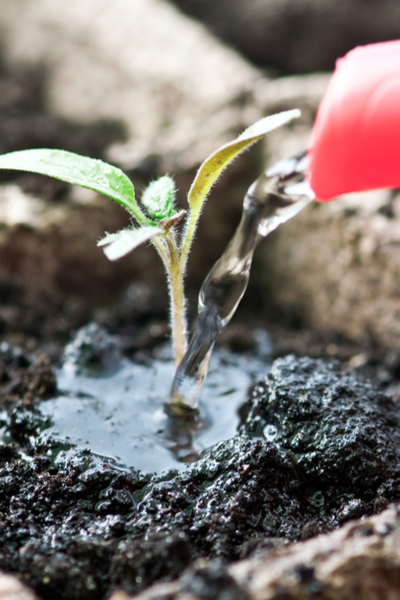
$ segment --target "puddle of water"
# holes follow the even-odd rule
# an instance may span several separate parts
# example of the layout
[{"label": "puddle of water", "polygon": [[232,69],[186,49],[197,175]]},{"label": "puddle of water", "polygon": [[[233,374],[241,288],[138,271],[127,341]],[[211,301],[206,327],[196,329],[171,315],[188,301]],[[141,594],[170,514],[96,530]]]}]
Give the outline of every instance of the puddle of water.
[{"label": "puddle of water", "polygon": [[246,399],[249,387],[254,383],[257,376],[266,375],[266,360],[231,354],[218,349],[212,357],[208,375],[200,396],[199,406],[201,418],[194,426],[167,417],[164,411],[164,403],[174,375],[174,365],[170,362],[158,360],[147,366],[136,364],[126,359],[121,359],[119,367],[112,373],[100,376],[77,370],[68,360],[57,373],[58,385],[61,395],[42,403],[40,409],[43,416],[50,417],[52,425],[41,434],[40,440],[45,442],[49,440],[72,443],[79,449],[90,449],[93,453],[114,459],[120,465],[147,472],[158,472],[172,468],[182,469],[186,463],[197,458],[201,451],[236,434],[239,421],[238,410]]}]

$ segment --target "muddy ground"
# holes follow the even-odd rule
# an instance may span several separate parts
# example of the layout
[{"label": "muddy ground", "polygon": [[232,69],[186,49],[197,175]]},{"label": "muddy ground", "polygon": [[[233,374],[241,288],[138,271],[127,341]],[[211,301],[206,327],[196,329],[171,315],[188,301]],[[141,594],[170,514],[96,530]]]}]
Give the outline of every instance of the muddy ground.
[{"label": "muddy ground", "polygon": [[[336,361],[290,355],[275,361],[268,375],[257,384],[242,410],[242,423],[237,436],[210,449],[183,471],[172,470],[153,477],[84,451],[78,451],[66,442],[43,442],[39,435],[49,424],[40,411],[40,403],[55,394],[55,377],[49,360],[33,358],[3,343],[1,349],[2,383],[2,434],[0,480],[0,568],[16,574],[43,598],[99,599],[108,597],[115,588],[135,594],[155,582],[174,580],[198,558],[218,559],[218,575],[213,584],[215,591],[227,577],[226,567],[235,560],[336,529],[349,520],[381,511],[391,503],[400,501],[400,414],[398,403]],[[102,352],[94,346],[90,355],[87,350],[76,360],[93,362]],[[187,586],[196,585],[188,574]]]},{"label": "muddy ground", "polygon": [[[0,396],[2,439],[0,453],[0,569],[15,574],[44,599],[101,600],[118,588],[135,594],[155,582],[173,580],[200,557],[216,559],[210,571],[187,570],[186,590],[197,593],[207,584],[207,598],[216,598],[221,590],[230,591],[229,599],[246,597],[225,571],[230,562],[337,528],[350,519],[380,512],[392,502],[400,502],[400,409],[394,391],[400,377],[399,355],[377,347],[371,339],[363,347],[333,335],[320,335],[306,330],[297,314],[260,315],[252,287],[234,323],[220,342],[233,351],[250,351],[254,345],[251,329],[262,324],[272,334],[274,365],[243,402],[242,421],[237,436],[209,450],[183,472],[172,471],[154,476],[137,472],[134,465],[123,469],[109,460],[63,445],[41,442],[40,433],[49,424],[40,412],[40,404],[58,393],[54,369],[61,364],[64,344],[72,339],[79,327],[94,319],[118,338],[122,352],[134,361],[147,362],[168,334],[165,288],[143,282],[120,290],[112,305],[78,303],[53,306],[45,303],[27,304],[22,290],[5,280],[0,282]],[[110,142],[123,138],[124,132],[117,123],[102,123],[89,127],[77,126],[46,114],[43,96],[45,76],[42,72],[26,72],[12,76],[4,70],[0,72],[0,152],[35,146],[60,147],[101,158],[103,150]],[[69,186],[40,177],[2,173],[3,182],[15,178],[21,187],[53,203],[68,201]],[[96,360],[96,346],[88,359]]]}]

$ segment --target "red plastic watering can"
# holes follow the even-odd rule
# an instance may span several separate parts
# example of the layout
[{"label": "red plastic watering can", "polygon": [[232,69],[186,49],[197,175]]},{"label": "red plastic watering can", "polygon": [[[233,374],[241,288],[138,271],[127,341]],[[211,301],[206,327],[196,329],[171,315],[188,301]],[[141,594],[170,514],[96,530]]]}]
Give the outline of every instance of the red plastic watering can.
[{"label": "red plastic watering can", "polygon": [[393,188],[400,187],[400,40],[362,46],[356,48],[337,61],[335,70],[319,108],[312,133],[309,155],[307,178],[317,200],[322,201],[331,200],[342,194],[381,188]]}]

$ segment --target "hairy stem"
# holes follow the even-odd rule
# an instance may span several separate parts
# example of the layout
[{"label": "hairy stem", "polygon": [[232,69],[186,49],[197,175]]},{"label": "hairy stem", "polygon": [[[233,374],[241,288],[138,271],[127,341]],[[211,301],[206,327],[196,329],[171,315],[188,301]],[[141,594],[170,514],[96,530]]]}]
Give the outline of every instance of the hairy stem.
[{"label": "hairy stem", "polygon": [[172,333],[174,357],[176,366],[179,365],[187,349],[187,334],[186,307],[183,278],[184,274],[180,264],[177,246],[173,232],[168,232],[166,239],[169,251],[169,264],[167,270],[169,282],[169,287],[171,307],[171,312],[170,317]]},{"label": "hairy stem", "polygon": [[152,240],[153,244],[161,258],[167,274],[170,302],[170,324],[175,365],[178,366],[182,359],[187,349],[187,338],[186,305],[184,293],[183,272],[180,267],[178,251],[175,239],[173,232],[169,231],[162,240],[157,237]]}]

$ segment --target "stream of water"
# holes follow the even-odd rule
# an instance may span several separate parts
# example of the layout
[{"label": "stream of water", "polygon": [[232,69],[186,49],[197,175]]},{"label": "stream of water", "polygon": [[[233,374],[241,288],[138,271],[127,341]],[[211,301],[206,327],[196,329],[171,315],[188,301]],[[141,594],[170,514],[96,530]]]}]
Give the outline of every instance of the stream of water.
[{"label": "stream of water", "polygon": [[278,163],[264,173],[249,189],[244,199],[241,221],[232,239],[221,257],[212,268],[202,285],[198,301],[198,321],[187,351],[176,372],[173,382],[170,395],[165,407],[166,413],[189,419],[197,413],[197,399],[204,378],[207,372],[208,364],[215,341],[230,321],[247,288],[254,251],[260,241],[281,224],[293,217],[316,197],[305,179],[307,154],[304,153]]}]

